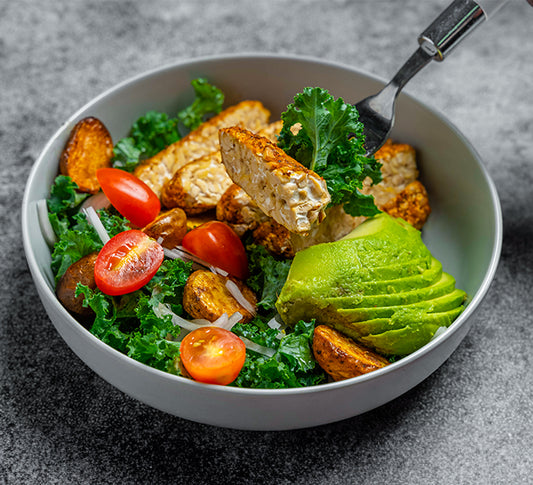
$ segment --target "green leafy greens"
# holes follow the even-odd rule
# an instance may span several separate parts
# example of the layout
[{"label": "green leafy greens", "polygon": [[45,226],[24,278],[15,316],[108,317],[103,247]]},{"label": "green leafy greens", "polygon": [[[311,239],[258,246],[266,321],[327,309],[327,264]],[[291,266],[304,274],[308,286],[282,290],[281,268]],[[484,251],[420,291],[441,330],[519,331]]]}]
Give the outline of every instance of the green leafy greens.
[{"label": "green leafy greens", "polygon": [[[331,205],[343,204],[345,212],[354,216],[372,216],[379,212],[372,196],[361,193],[364,179],[369,176],[373,183],[378,183],[381,179],[380,163],[373,158],[365,158],[363,127],[355,107],[344,102],[342,98],[335,99],[324,88],[304,88],[303,92],[296,95],[293,102],[281,116],[284,125],[278,140],[278,145],[288,154],[324,178],[331,196]],[[301,129],[295,129],[295,125]]]},{"label": "green leafy greens", "polygon": [[301,321],[295,326],[294,331],[278,339],[276,330],[265,328],[261,330],[259,322],[255,321],[246,325],[238,324],[232,329],[236,334],[250,339],[255,342],[275,349],[276,353],[270,358],[248,351],[245,363],[239,375],[232,385],[239,387],[274,388],[302,387],[320,384],[326,380],[326,375],[317,364],[313,356],[311,347],[315,322],[305,322]]},{"label": "green leafy greens", "polygon": [[325,374],[317,365],[312,353],[312,340],[315,322],[299,322],[291,333],[282,333],[280,339],[280,330],[269,326],[269,322],[276,314],[275,304],[277,297],[287,278],[291,261],[274,257],[262,246],[254,244],[246,244],[249,262],[250,276],[247,280],[247,284],[258,296],[258,313],[252,321],[246,324],[238,323],[231,330],[238,335],[275,351],[274,355],[270,358],[248,350],[244,366],[233,385],[239,387],[281,388],[306,386],[318,384],[325,380]]},{"label": "green leafy greens", "polygon": [[[59,175],[51,188],[51,193],[47,201],[50,222],[58,240],[54,246],[51,267],[57,283],[69,266],[88,254],[101,249],[102,243],[94,228],[88,222],[84,215],[78,212],[80,204],[85,200],[88,194],[76,193],[77,185],[69,176]],[[120,216],[101,209],[98,213],[106,230],[111,237],[121,232],[129,229],[127,220]]]},{"label": "green leafy greens", "polygon": [[275,258],[261,245],[250,244],[246,246],[249,262],[249,266],[250,276],[247,281],[248,285],[260,298],[257,304],[259,308],[271,313],[275,310],[275,303],[280,292],[287,278],[291,262],[290,260],[279,260]]},{"label": "green leafy greens", "polygon": [[202,78],[191,81],[195,94],[195,98],[191,105],[180,111],[175,118],[171,118],[165,113],[150,111],[133,123],[129,136],[118,141],[114,148],[113,166],[127,171],[133,171],[139,161],[153,156],[168,146],[182,138],[186,133],[195,129],[204,121],[207,115],[220,113],[224,100],[224,95],[220,90]]},{"label": "green leafy greens", "polygon": [[100,340],[140,362],[164,371],[176,373],[175,359],[180,351],[178,339],[181,329],[172,323],[170,315],[159,316],[156,312],[160,302],[171,306],[173,312],[179,315],[183,314],[181,303],[184,285],[192,271],[192,265],[179,260],[165,260],[152,280],[140,290],[120,297],[113,297],[106,295],[99,290],[92,290],[86,286],[79,284],[76,293],[84,296],[84,304],[90,307],[95,313],[95,318],[90,331]]}]

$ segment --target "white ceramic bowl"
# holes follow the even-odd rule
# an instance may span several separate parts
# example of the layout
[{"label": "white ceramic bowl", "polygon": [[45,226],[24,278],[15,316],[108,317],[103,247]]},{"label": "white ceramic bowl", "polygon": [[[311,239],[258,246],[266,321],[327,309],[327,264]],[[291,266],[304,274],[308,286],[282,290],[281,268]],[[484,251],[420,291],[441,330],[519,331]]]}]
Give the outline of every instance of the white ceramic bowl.
[{"label": "white ceramic bowl", "polygon": [[446,332],[415,353],[383,369],[349,380],[306,388],[275,390],[243,389],[202,384],[150,368],[127,357],[98,340],[72,318],[55,297],[50,262],[50,252],[39,229],[35,201],[45,198],[57,173],[59,156],[71,129],[78,120],[90,115],[102,119],[115,140],[126,135],[133,121],[150,109],[174,113],[192,100],[191,80],[200,76],[205,77],[222,89],[226,95],[227,105],[246,99],[260,99],[272,112],[274,120],[305,86],[320,86],[352,103],[381,89],[382,81],[349,67],[319,60],[291,56],[243,55],[200,59],[171,65],[139,76],[103,93],[78,111],[61,127],[48,143],[31,171],[23,198],[22,217],[24,249],[35,284],[46,311],[60,335],[78,356],[101,377],[124,392],[155,408],[194,421],[232,428],[263,430],[277,430],[308,427],[336,421],[368,411],[393,399],[415,386],[437,369],[452,353],[470,329],[469,319],[485,294],[493,277],[500,253],[502,234],[501,212],[496,191],[478,156],[464,137],[441,115],[407,95],[400,96],[393,138],[416,146],[423,181],[428,189],[433,212],[423,231],[425,241],[436,257],[442,261],[445,269],[456,277],[457,285],[472,297],[468,307]]}]

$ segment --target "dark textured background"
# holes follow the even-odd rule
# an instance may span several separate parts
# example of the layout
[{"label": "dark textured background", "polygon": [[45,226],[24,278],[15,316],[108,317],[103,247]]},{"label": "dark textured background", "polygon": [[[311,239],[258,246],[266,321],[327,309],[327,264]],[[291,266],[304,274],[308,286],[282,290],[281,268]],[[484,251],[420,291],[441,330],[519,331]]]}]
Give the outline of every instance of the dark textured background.
[{"label": "dark textured background", "polygon": [[24,184],[32,164],[47,140],[70,114],[103,90],[138,73],[178,60],[219,53],[250,52],[295,53],[344,62],[388,79],[416,46],[416,37],[446,4],[448,0],[246,1],[166,0],[136,1],[58,0],[0,0],[0,239],[2,243],[0,309],[0,483],[229,483],[322,484],[531,483],[533,464],[532,280],[533,260],[533,9],[523,0],[517,0],[467,40],[442,64],[434,63],[409,84],[407,90],[446,115],[458,126],[481,154],[500,194],[504,219],[503,254],[494,283],[475,316],[470,333],[446,364],[411,392],[372,412],[338,423],[308,430],[262,433],[227,430],[189,422],[159,412],[129,398],[96,376],[65,345],[44,313],[27,269],[21,244],[20,209]]}]

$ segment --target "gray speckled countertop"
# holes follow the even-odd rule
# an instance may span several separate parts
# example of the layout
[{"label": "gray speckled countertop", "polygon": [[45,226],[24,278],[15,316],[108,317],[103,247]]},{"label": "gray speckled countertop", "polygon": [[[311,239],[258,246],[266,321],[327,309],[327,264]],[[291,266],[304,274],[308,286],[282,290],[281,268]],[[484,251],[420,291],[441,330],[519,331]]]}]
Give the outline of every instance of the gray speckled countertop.
[{"label": "gray speckled countertop", "polygon": [[403,396],[371,412],[335,424],[299,431],[258,433],[215,428],[172,417],[133,400],[99,378],[76,357],[57,334],[40,303],[25,262],[21,244],[20,207],[24,183],[32,165],[47,140],[68,116],[98,93],[138,73],[177,60],[222,53],[249,52],[295,53],[347,63],[388,79],[416,46],[416,37],[448,2],[444,0],[246,1],[171,0],[133,1],[61,0],[50,2],[0,0],[0,212],[2,255],[0,267],[0,484],[101,483],[248,483],[387,484],[530,483],[533,470],[533,374],[531,361],[533,337],[533,191],[533,9],[523,0],[514,1],[464,43],[442,64],[434,63],[409,84],[407,91],[448,116],[479,151],[499,191],[505,221],[502,260],[488,295],[476,313],[470,333],[447,362],[427,380]]}]

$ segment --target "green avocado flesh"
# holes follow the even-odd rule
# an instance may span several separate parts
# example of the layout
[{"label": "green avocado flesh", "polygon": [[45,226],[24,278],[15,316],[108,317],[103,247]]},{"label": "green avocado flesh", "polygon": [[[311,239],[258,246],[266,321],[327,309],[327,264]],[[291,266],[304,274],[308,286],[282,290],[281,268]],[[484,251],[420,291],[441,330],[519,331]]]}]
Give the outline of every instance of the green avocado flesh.
[{"label": "green avocado flesh", "polygon": [[291,326],[302,320],[308,321],[314,318],[318,323],[327,324],[381,353],[388,355],[405,355],[416,350],[428,342],[439,327],[448,327],[461,312],[466,298],[465,292],[455,288],[455,280],[450,274],[443,272],[441,263],[433,257],[422,241],[420,232],[405,222],[382,213],[367,220],[340,241],[313,246],[297,253],[291,266],[287,280],[279,296],[276,306],[283,320]]}]

